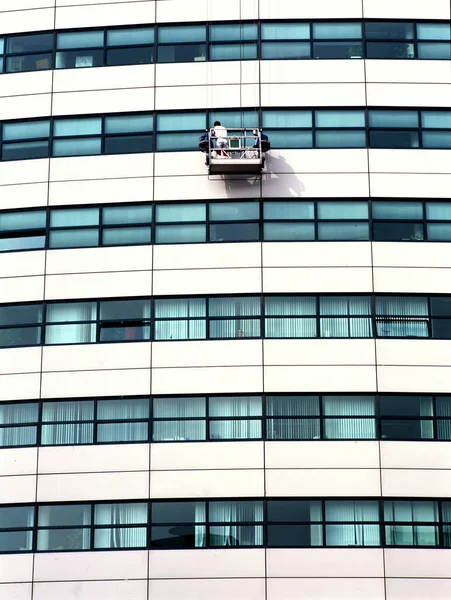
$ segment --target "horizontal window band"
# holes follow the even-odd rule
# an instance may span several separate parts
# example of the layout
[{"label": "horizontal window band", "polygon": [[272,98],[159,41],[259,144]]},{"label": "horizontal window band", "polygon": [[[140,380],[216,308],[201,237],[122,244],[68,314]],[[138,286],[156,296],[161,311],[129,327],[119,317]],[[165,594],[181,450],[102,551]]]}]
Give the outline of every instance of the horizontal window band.
[{"label": "horizontal window band", "polygon": [[184,24],[150,24],[103,28],[48,31],[4,35],[0,37],[0,72],[14,73],[19,72],[144,64],[242,60],[327,59],[392,59],[449,60],[451,56],[451,27],[446,21],[330,20],[307,21],[303,20],[271,21],[257,19],[252,21],[203,22]]},{"label": "horizontal window band", "polygon": [[427,108],[300,107],[241,109],[143,112],[102,114],[3,121],[0,125],[1,160],[5,161],[41,158],[160,152],[198,151],[199,135],[220,119],[227,128],[261,128],[265,131],[274,149],[332,149],[349,148],[451,149],[451,109]]},{"label": "horizontal window band", "polygon": [[128,500],[117,502],[86,502],[54,504],[10,505],[0,507],[0,553],[56,552],[97,550],[215,548],[266,547],[414,547],[451,548],[451,503],[449,499],[383,498],[335,498],[265,498],[156,500],[152,501]]},{"label": "horizontal window band", "polygon": [[204,201],[164,202],[73,206],[0,211],[0,253],[32,250],[144,245],[253,242],[350,241],[451,242],[451,203],[444,200],[404,198],[395,200],[372,198],[345,200],[311,199],[293,200],[269,198],[265,200]]},{"label": "horizontal window band", "polygon": [[451,395],[367,394],[283,394],[258,395],[166,396],[137,396],[117,398],[93,398],[0,403],[0,448],[71,445],[227,441],[277,441],[352,440],[451,441]]}]

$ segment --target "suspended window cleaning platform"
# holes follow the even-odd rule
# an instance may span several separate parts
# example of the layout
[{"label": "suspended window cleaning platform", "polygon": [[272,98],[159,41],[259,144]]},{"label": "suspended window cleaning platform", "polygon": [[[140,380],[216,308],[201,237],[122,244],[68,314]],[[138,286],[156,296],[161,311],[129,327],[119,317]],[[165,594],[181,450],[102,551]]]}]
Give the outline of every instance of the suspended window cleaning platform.
[{"label": "suspended window cleaning platform", "polygon": [[199,149],[207,154],[206,161],[209,175],[260,175],[265,165],[265,155],[269,148],[269,142],[266,136],[256,129],[236,128],[227,128],[227,137],[217,138],[213,128],[200,138]]}]

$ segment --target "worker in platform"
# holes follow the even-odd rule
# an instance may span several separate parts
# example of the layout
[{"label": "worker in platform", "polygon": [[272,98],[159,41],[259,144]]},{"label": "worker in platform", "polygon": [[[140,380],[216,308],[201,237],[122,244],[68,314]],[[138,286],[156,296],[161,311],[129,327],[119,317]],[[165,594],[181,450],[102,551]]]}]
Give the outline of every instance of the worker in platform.
[{"label": "worker in platform", "polygon": [[228,157],[227,152],[223,149],[228,148],[228,136],[227,129],[221,125],[220,121],[215,121],[214,126],[212,129],[210,134],[216,141],[215,148],[216,146],[218,156]]},{"label": "worker in platform", "polygon": [[258,134],[258,130],[254,129],[253,131],[253,135],[254,135],[256,139],[255,138],[254,148],[258,148],[259,146],[260,140],[261,138],[261,148],[263,153],[268,152],[270,149],[270,144],[268,136],[263,133],[260,134],[260,138],[259,140]]}]

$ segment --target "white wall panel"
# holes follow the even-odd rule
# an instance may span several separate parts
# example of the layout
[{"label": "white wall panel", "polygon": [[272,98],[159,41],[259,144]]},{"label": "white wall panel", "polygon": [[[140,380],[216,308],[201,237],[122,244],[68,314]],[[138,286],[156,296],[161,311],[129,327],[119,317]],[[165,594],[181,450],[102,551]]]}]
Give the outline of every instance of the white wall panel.
[{"label": "white wall panel", "polygon": [[395,242],[372,242],[373,258],[373,263],[375,267],[414,267],[418,268],[423,267],[429,268],[434,267],[450,267],[451,263],[451,248],[449,244],[437,242],[430,242],[423,244],[407,244]]},{"label": "white wall panel", "polygon": [[[451,167],[447,150],[437,149],[368,149],[369,161],[369,168],[372,174],[379,173],[386,173],[403,174],[407,173],[424,174],[447,174],[451,173]],[[422,197],[418,195],[411,197]],[[433,190],[437,193],[440,190]]]},{"label": "white wall panel", "polygon": [[379,60],[374,59],[365,61],[366,81],[369,83],[385,83],[389,82],[396,83],[430,83],[434,84],[441,83],[451,83],[451,74],[446,61],[434,60]]},{"label": "white wall panel", "polygon": [[[199,163],[199,169],[203,168],[204,175],[200,176],[172,176],[156,177],[154,184],[154,200],[158,201],[165,200],[200,200],[223,199],[238,199],[259,197],[260,193],[260,187],[258,183],[254,186],[252,181],[246,179],[234,180],[222,179],[222,175],[215,179],[208,179],[207,173],[207,169],[204,164],[204,156],[199,152],[197,155]],[[177,161],[177,155],[173,160]],[[175,170],[180,167],[174,166]]]},{"label": "white wall panel", "polygon": [[335,577],[384,577],[383,560],[383,549],[360,548],[333,549],[316,548],[300,549],[291,548],[289,549],[267,549],[267,561],[268,577],[304,577],[308,578]]},{"label": "white wall panel", "polygon": [[23,95],[50,94],[52,90],[52,71],[42,71],[6,74],[4,72],[1,76],[0,97],[14,97]]},{"label": "white wall panel", "polygon": [[153,0],[134,2],[110,2],[106,4],[98,2],[87,5],[79,0],[57,0],[56,18],[55,25],[56,29],[111,26],[128,24],[151,23],[155,22],[155,3]]},{"label": "white wall panel", "polygon": [[376,368],[369,366],[265,366],[265,392],[350,392],[376,392]]},{"label": "white wall panel", "polygon": [[264,341],[264,362],[265,366],[282,365],[371,365],[375,364],[375,342],[371,339],[364,340],[350,339],[322,339],[276,339],[272,340],[268,339]]},{"label": "white wall panel", "polygon": [[[53,91],[56,93],[63,92],[78,91],[101,90],[110,90],[127,89],[129,95],[134,93],[132,90],[136,88],[147,88],[154,85],[154,75],[155,67],[152,65],[129,65],[125,66],[115,66],[92,68],[66,69],[59,69],[54,71]],[[129,110],[130,109],[123,107],[121,111]],[[104,112],[108,112],[106,108]]]},{"label": "white wall panel", "polygon": [[137,88],[128,89],[113,89],[98,91],[84,91],[55,93],[53,96],[52,115],[74,115],[90,113],[97,113],[101,114],[106,113],[144,111],[152,111],[154,107],[153,105],[154,95],[153,88]]},{"label": "white wall panel", "polygon": [[158,64],[155,66],[156,72],[156,87],[184,86],[218,85],[231,84],[258,84],[259,80],[259,65],[258,61],[210,61],[204,62],[183,63],[183,69],[180,68],[180,64],[174,63]]},{"label": "white wall panel", "polygon": [[149,482],[148,471],[144,472],[85,473],[71,474],[49,474],[38,476],[37,497],[37,502],[67,502],[80,500],[85,501],[103,500],[142,499],[148,498],[149,492]]},{"label": "white wall panel", "polygon": [[2,4],[0,6],[0,12],[16,11],[40,8],[53,7],[55,6],[55,0],[2,0]]},{"label": "white wall panel", "polygon": [[[263,198],[313,197],[338,198],[369,197],[369,188],[368,175],[354,172],[346,174],[325,173],[319,174],[301,173],[289,173],[277,174],[272,172],[272,162],[268,161],[268,173],[263,173],[262,192]],[[379,195],[387,195],[388,193]]]},{"label": "white wall panel", "polygon": [[289,84],[281,83],[262,83],[261,88],[261,105],[267,107],[292,107],[293,103],[297,106],[304,106],[308,107],[315,106],[329,106],[333,97],[333,105],[337,107],[342,106],[361,106],[366,104],[365,84],[361,83],[293,83]]},{"label": "white wall panel", "polygon": [[385,551],[385,560],[386,576],[389,578],[442,578],[449,579],[449,566],[451,558],[451,550],[442,548],[438,549],[424,549],[420,548],[410,549],[405,549],[399,548],[393,549],[387,548]]},{"label": "white wall panel", "polygon": [[302,83],[316,83],[320,84],[329,83],[365,83],[365,78],[364,61],[357,60],[266,60],[261,62],[261,81],[266,84],[291,83],[297,84]]},{"label": "white wall panel", "polygon": [[50,115],[51,107],[51,93],[42,94],[0,97],[0,112],[3,120],[25,119],[32,118],[45,117]]},{"label": "white wall panel", "polygon": [[0,254],[0,278],[44,275],[45,256],[45,252],[37,250],[32,252],[18,252],[4,253]]},{"label": "white wall panel", "polygon": [[[36,160],[14,161],[0,162],[0,186],[6,186],[16,184],[26,184],[42,182],[47,183],[49,171],[49,159],[34,159]],[[5,189],[2,189],[1,198],[1,203],[3,209],[4,207],[4,197]],[[29,206],[35,206],[36,204],[32,202]],[[32,190],[30,195],[35,195]]]},{"label": "white wall panel", "polygon": [[265,268],[263,274],[263,292],[269,293],[371,293],[373,289],[373,281],[371,268],[348,267],[344,268],[338,267],[329,268],[299,267],[284,268],[279,266],[272,268]]},{"label": "white wall panel", "polygon": [[429,20],[436,19],[450,19],[450,6],[448,0],[431,0],[427,3],[422,0],[395,0],[388,2],[380,2],[380,0],[363,0],[363,16],[367,19],[401,19],[405,20],[414,19],[425,19]]},{"label": "white wall panel", "polygon": [[36,501],[36,475],[20,475],[18,476],[4,476],[0,477],[0,504],[17,503],[32,503]]},{"label": "white wall panel", "polygon": [[21,374],[5,375],[0,375],[0,401],[22,400],[29,399],[36,399],[39,397],[40,389],[40,373]]},{"label": "white wall panel", "polygon": [[387,497],[414,498],[449,498],[449,492],[451,484],[451,471],[447,470],[433,469],[421,469],[416,470],[412,469],[382,469],[381,476],[382,482],[382,495]]},{"label": "white wall panel", "polygon": [[360,578],[296,578],[282,579],[268,579],[267,600],[297,600],[300,598],[307,598],[310,600],[358,600],[366,599],[377,600],[385,600],[384,583],[384,579]]},{"label": "white wall panel", "polygon": [[24,277],[8,277],[0,278],[0,297],[3,303],[12,302],[42,301],[44,294],[44,276],[26,276]]},{"label": "white wall panel", "polygon": [[147,471],[149,467],[149,444],[123,444],[117,445],[109,444],[92,446],[86,445],[78,446],[44,447],[40,448],[39,455],[38,474],[44,474],[114,472],[139,471]]},{"label": "white wall panel", "polygon": [[421,579],[417,578],[407,579],[401,579],[391,578],[386,580],[386,600],[424,600],[425,598],[437,600],[447,600],[451,595],[451,579]]},{"label": "white wall panel", "polygon": [[361,0],[343,0],[338,3],[334,0],[318,0],[314,3],[303,3],[305,2],[294,3],[290,0],[279,0],[277,3],[272,0],[260,0],[260,19],[318,19],[322,18],[327,19],[340,18],[338,19],[348,18],[357,19],[362,17],[362,4]]},{"label": "white wall panel", "polygon": [[407,469],[451,469],[451,449],[447,442],[429,441],[422,440],[421,442],[387,441],[382,441],[380,445],[382,468]]},{"label": "white wall panel", "polygon": [[96,552],[68,553],[39,553],[35,554],[34,575],[34,581],[79,581],[102,580],[134,580],[147,578],[147,561],[148,553],[144,551],[134,551],[106,552],[98,551]]},{"label": "white wall panel", "polygon": [[41,367],[41,347],[24,347],[22,348],[5,348],[0,350],[0,374],[29,373],[35,373],[40,371]]},{"label": "white wall panel", "polygon": [[89,371],[44,373],[42,377],[42,398],[96,396],[145,395],[150,393],[150,369],[126,369],[124,370],[111,370]]},{"label": "white wall panel", "polygon": [[451,174],[432,174],[428,173],[420,174],[412,174],[370,173],[371,196],[375,197],[402,198],[449,198],[449,190],[451,186]]},{"label": "white wall panel", "polygon": [[265,577],[265,550],[245,548],[233,549],[205,549],[201,551],[187,549],[181,550],[149,551],[149,579],[185,579],[208,578],[228,578]]},{"label": "white wall panel", "polygon": [[376,469],[380,468],[379,457],[379,446],[377,442],[366,441],[362,442],[350,441],[299,441],[287,442],[277,441],[265,443],[265,468],[270,469],[341,469],[345,468],[354,469],[364,468]]},{"label": "white wall panel", "polygon": [[262,367],[255,366],[224,367],[206,367],[184,368],[182,372],[181,368],[152,368],[152,394],[212,394],[217,393],[221,394],[234,393],[258,393],[262,391],[263,383]]},{"label": "white wall panel", "polygon": [[[2,34],[49,30],[53,29],[54,25],[54,8],[40,8],[28,10],[12,10],[5,8],[6,12],[2,13],[0,21],[0,33]],[[46,1],[48,7],[49,5]]]},{"label": "white wall panel", "polygon": [[47,251],[46,270],[47,275],[75,273],[90,273],[132,271],[144,271],[152,269],[152,246],[127,246],[123,247],[81,248],[51,250]]},{"label": "white wall panel", "polygon": [[178,600],[182,597],[186,600],[198,600],[201,598],[213,598],[216,600],[229,600],[232,598],[236,600],[265,600],[265,583],[264,579],[246,579],[209,579],[151,580],[149,586],[149,600]]},{"label": "white wall panel", "polygon": [[442,84],[436,83],[432,84],[410,83],[368,83],[366,87],[367,93],[367,106],[410,107],[451,107],[451,84]]},{"label": "white wall panel", "polygon": [[260,497],[264,495],[264,478],[263,469],[258,470],[242,469],[226,469],[220,470],[168,471],[152,471],[150,481],[150,498],[222,498],[245,497]]},{"label": "white wall panel", "polygon": [[167,269],[211,269],[253,267],[261,267],[261,243],[253,243],[239,244],[233,243],[223,243],[219,244],[211,244],[207,247],[203,244],[156,245],[153,250],[153,267],[155,271]]},{"label": "white wall panel", "polygon": [[117,155],[58,158],[50,160],[50,182],[67,181],[104,179],[117,178],[150,177],[153,172],[153,158],[151,154],[145,153],[141,154]]},{"label": "white wall panel", "polygon": [[[262,362],[262,341],[241,338],[236,340],[180,341],[157,342],[152,344],[152,367],[157,368],[211,367],[221,367],[260,366]],[[183,376],[183,371],[178,372]]]},{"label": "white wall panel", "polygon": [[262,285],[261,270],[257,268],[239,268],[223,269],[200,269],[166,270],[153,271],[153,292],[155,296],[174,295],[183,295],[228,294],[236,290],[241,294],[253,294],[262,292]]},{"label": "white wall panel", "polygon": [[[266,469],[266,496],[283,497],[323,497],[366,497],[377,496],[381,495],[380,472],[378,468],[368,469],[340,469],[336,468],[330,469],[308,469]],[[384,491],[387,496],[389,492]]]},{"label": "white wall panel", "polygon": [[447,340],[422,339],[376,339],[377,361],[379,365],[385,366],[389,365],[408,366],[416,365],[421,366],[451,366],[451,341]]},{"label": "white wall panel", "polygon": [[414,393],[433,394],[448,393],[451,388],[451,368],[440,366],[377,366],[378,382],[378,391],[381,393]]},{"label": "white wall panel", "polygon": [[2,448],[0,455],[0,476],[9,475],[33,475],[36,473],[37,459],[37,448]]},{"label": "white wall panel", "polygon": [[451,268],[402,268],[398,267],[392,268],[388,267],[380,268],[373,268],[374,286],[374,293],[381,293],[422,294],[447,294],[451,293],[451,281],[450,276],[451,272]]},{"label": "white wall panel", "polygon": [[101,598],[111,600],[122,600],[126,599],[141,600],[147,600],[147,581],[131,581],[123,580],[121,581],[93,581],[89,582],[83,581],[79,582],[37,583],[33,584],[33,600],[75,600],[98,600]]},{"label": "white wall panel", "polygon": [[[347,242],[267,242],[262,244],[263,256],[263,267],[270,267],[371,267],[372,260],[371,253],[371,244],[367,242],[356,242],[351,244]],[[395,243],[395,247],[400,245]]]},{"label": "white wall panel", "polygon": [[28,583],[18,584],[13,583],[9,584],[0,584],[0,594],[2,598],[8,598],[8,600],[32,600],[32,584]]},{"label": "white wall panel", "polygon": [[155,110],[183,110],[209,108],[225,108],[248,107],[252,108],[259,104],[260,92],[258,84],[222,84],[224,85],[184,86],[179,88],[179,93],[174,93],[174,87],[157,87],[155,93]]},{"label": "white wall panel", "polygon": [[285,174],[300,173],[350,173],[350,165],[352,165],[352,173],[367,173],[368,169],[368,149],[273,149],[267,156],[267,170],[271,173]]},{"label": "white wall panel", "polygon": [[152,277],[150,271],[125,271],[123,272],[93,273],[58,275],[47,275],[46,279],[45,296],[46,300],[71,298],[72,299],[81,298],[143,296],[152,295]]},{"label": "white wall panel", "polygon": [[59,371],[89,371],[107,369],[111,370],[120,369],[146,369],[151,367],[151,342],[137,342],[132,344],[126,343],[79,345],[69,345],[43,346],[42,372]]},{"label": "white wall panel", "polygon": [[263,442],[241,442],[217,442],[211,443],[203,442],[163,444],[153,444],[151,452],[151,469],[164,471],[181,470],[228,469],[262,469],[264,465]]},{"label": "white wall panel", "polygon": [[[13,185],[4,185],[0,186],[0,200],[2,209],[15,209],[35,207],[44,207],[47,205],[48,185],[47,183],[34,183],[36,184]],[[9,165],[13,163],[5,163]]]},{"label": "white wall panel", "polygon": [[142,178],[89,180],[85,181],[55,182],[50,184],[49,199],[49,205],[71,205],[87,203],[94,204],[115,203],[149,201],[153,200],[153,182],[151,177],[144,177]]},{"label": "white wall panel", "polygon": [[[17,582],[30,582],[32,579],[33,555],[29,554],[22,555],[17,554],[15,555],[2,555],[2,558],[0,562],[0,583]],[[0,594],[3,588],[0,585]],[[3,598],[7,598],[7,596],[2,596]]]}]

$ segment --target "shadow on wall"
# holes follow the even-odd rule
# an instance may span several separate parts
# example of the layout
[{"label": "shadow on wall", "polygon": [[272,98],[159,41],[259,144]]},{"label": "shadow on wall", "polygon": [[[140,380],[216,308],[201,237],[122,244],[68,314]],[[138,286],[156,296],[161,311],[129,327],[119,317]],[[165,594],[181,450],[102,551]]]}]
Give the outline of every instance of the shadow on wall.
[{"label": "shadow on wall", "polygon": [[257,177],[227,176],[223,178],[225,185],[227,196],[231,198],[246,197],[300,197],[306,192],[305,187],[297,173],[296,173],[283,155],[278,153],[273,156],[270,152],[266,157],[266,164],[261,178]]}]

